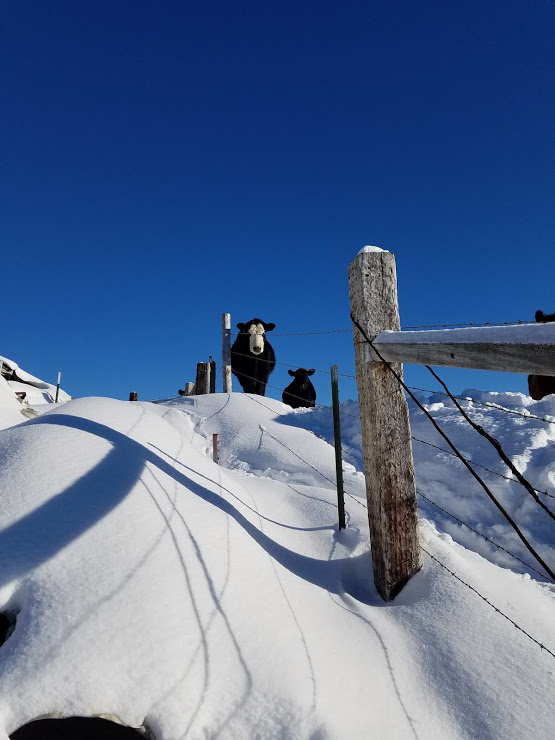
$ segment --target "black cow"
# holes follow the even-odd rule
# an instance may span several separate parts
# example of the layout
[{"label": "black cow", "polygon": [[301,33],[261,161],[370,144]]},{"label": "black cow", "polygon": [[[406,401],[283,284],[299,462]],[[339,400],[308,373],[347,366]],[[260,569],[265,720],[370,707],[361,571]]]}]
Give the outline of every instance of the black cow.
[{"label": "black cow", "polygon": [[[551,376],[535,375],[529,375],[528,379],[529,395],[535,400],[541,400],[546,396],[555,393],[555,377]],[[535,316],[536,323],[546,323],[555,321],[555,313],[551,314],[544,314],[541,310],[537,310]]]},{"label": "black cow", "polygon": [[264,396],[268,379],[275,366],[275,354],[273,348],[266,338],[266,333],[275,329],[275,323],[265,323],[261,319],[255,318],[245,323],[237,323],[239,332],[231,348],[231,369],[241,385],[244,392]]},{"label": "black cow", "polygon": [[282,395],[283,402],[294,408],[310,408],[315,406],[316,392],[309,378],[315,372],[314,368],[309,370],[300,368],[294,371],[290,369],[288,373],[295,378],[292,383],[285,388]]}]

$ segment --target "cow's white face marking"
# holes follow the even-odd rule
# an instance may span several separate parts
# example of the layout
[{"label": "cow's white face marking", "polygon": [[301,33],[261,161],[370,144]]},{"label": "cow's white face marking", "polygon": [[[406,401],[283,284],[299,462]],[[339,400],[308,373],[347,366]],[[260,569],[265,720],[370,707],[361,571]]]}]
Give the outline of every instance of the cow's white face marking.
[{"label": "cow's white face marking", "polygon": [[249,327],[249,348],[251,353],[255,355],[260,355],[264,350],[264,340],[265,330],[263,324],[254,324]]}]

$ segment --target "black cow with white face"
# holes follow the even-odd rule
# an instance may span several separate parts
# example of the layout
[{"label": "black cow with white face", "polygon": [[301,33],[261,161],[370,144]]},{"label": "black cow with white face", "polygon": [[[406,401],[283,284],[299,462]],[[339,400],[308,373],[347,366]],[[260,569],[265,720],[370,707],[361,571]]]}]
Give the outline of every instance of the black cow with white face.
[{"label": "black cow with white face", "polygon": [[283,403],[287,404],[293,408],[310,408],[315,406],[316,392],[309,378],[316,371],[313,369],[298,368],[296,371],[288,370],[289,374],[294,377],[293,382],[284,389],[282,396]]},{"label": "black cow with white face", "polygon": [[231,348],[231,369],[241,385],[244,392],[264,396],[268,379],[275,366],[275,354],[273,348],[266,337],[266,333],[272,331],[275,327],[275,323],[266,323],[257,317],[245,323],[237,323],[239,332]]}]

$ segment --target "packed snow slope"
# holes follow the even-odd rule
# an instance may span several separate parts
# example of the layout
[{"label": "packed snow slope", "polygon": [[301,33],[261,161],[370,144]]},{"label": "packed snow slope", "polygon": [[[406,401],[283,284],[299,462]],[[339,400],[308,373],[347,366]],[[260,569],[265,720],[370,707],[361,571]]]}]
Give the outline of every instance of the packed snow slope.
[{"label": "packed snow slope", "polygon": [[[555,657],[531,640],[531,636],[555,653],[555,590],[541,575],[449,518],[426,500],[421,500],[421,544],[437,561],[423,553],[423,567],[393,602],[384,604],[373,586],[357,404],[343,403],[347,529],[338,533],[331,412],[323,408],[295,411],[272,399],[233,393],[175,399],[158,403],[131,403],[102,398],[77,399],[0,432],[0,610],[16,616],[15,629],[0,650],[0,727],[7,733],[43,715],[115,715],[128,726],[147,726],[157,740],[182,738],[401,739],[552,739],[554,723]],[[475,394],[476,400],[465,402],[502,441],[536,488],[555,495],[555,397],[536,403],[519,394]],[[419,491],[529,563],[494,507],[456,460],[428,444],[440,445],[418,410],[410,409],[415,455]],[[548,562],[555,565],[554,522],[511,481],[483,471]],[[480,438],[475,440],[451,405],[433,397],[426,403],[467,456],[497,472],[502,470]],[[220,466],[211,461],[213,433],[219,433]],[[475,589],[528,634],[516,628],[460,580]],[[517,413],[480,406],[474,401],[493,401]]]}]

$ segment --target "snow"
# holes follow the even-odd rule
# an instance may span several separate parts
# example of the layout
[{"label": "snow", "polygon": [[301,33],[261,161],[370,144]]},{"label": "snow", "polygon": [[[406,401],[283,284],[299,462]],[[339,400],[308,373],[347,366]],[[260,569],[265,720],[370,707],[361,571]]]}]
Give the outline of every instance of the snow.
[{"label": "snow", "polygon": [[[0,430],[18,423],[47,409],[49,405],[55,403],[56,393],[56,386],[43,381],[21,369],[17,363],[7,358],[0,356],[0,366],[5,365],[14,372],[9,380],[0,375]],[[58,394],[58,403],[66,403],[72,397],[60,388]],[[21,393],[19,400],[17,393]]]},{"label": "snow", "polygon": [[[0,736],[39,716],[113,715],[132,727],[147,726],[157,740],[185,738],[336,739],[375,738],[547,740],[553,736],[555,659],[425,553],[422,568],[394,601],[385,605],[373,587],[357,401],[341,404],[348,529],[338,532],[331,409],[321,407],[295,410],[267,397],[222,393],[149,403],[88,397],[40,407],[39,416],[23,423],[2,403],[0,418],[9,418],[0,434],[0,610],[18,614],[15,630],[0,649]],[[541,575],[456,522],[424,499],[419,499],[421,546],[539,642],[555,653],[555,587]],[[464,392],[466,410],[500,440],[509,455],[536,489],[555,496],[555,395],[536,403],[522,394]],[[459,461],[431,446],[446,447],[419,409],[409,403],[413,441],[418,491],[541,571]],[[493,474],[507,475],[493,449],[466,424],[448,398],[422,395],[421,399],[467,458],[495,472],[478,469],[550,565],[555,565],[553,522],[515,482]],[[211,461],[213,433],[219,434],[220,466]]]},{"label": "snow", "polygon": [[357,256],[361,254],[368,253],[384,252],[388,252],[388,250],[381,249],[380,247],[368,245],[362,248],[357,254]]}]

